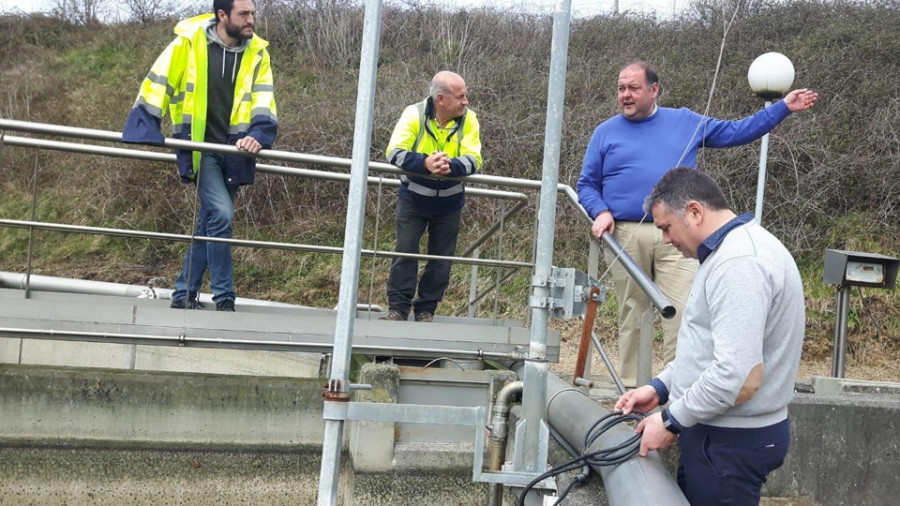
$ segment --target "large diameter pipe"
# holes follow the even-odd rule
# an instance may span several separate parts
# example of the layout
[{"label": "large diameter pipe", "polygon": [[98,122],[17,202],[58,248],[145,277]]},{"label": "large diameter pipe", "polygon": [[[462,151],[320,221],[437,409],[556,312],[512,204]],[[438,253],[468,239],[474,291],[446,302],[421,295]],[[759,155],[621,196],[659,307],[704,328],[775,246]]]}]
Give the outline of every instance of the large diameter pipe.
[{"label": "large diameter pipe", "polygon": [[[617,466],[591,466],[601,475],[610,506],[689,506],[688,502],[672,476],[667,470],[656,451],[651,451],[646,458],[637,456]],[[583,451],[585,435],[595,421],[610,413],[582,392],[553,374],[549,374],[547,388],[548,399],[547,408],[549,422],[577,451]],[[623,425],[615,425],[596,440],[589,450],[607,448],[621,443],[634,435],[633,429]]]}]

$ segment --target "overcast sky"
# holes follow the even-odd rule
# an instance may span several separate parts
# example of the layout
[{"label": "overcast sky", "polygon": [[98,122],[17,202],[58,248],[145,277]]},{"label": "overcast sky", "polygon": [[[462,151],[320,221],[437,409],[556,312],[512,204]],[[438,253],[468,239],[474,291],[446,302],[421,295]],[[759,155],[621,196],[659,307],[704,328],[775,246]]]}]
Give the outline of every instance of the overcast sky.
[{"label": "overcast sky", "polygon": [[[553,0],[521,0],[517,1],[509,0],[420,0],[430,3],[455,7],[490,5],[499,8],[511,7],[519,9],[523,8],[547,13],[552,12],[554,4]],[[674,9],[681,9],[689,0],[619,0],[619,10],[624,11],[644,12],[653,11],[660,17],[667,17],[671,15]],[[61,0],[0,0],[0,12],[22,11],[27,13],[48,11]],[[571,0],[572,12],[576,15],[592,15],[604,12],[612,12],[614,7],[614,0]],[[200,5],[211,4],[211,1],[183,0],[185,4]],[[116,0],[111,0],[110,4],[117,4]]]}]

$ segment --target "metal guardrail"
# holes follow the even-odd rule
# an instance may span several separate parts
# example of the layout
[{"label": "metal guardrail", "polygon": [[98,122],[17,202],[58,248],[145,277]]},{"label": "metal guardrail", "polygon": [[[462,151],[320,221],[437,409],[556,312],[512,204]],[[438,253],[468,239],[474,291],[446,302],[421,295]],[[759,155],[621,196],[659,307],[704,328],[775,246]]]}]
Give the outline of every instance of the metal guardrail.
[{"label": "metal guardrail", "polygon": [[[174,162],[174,154],[144,150],[117,148],[2,135],[0,141],[9,145],[167,162]],[[9,130],[109,142],[122,142],[122,136],[119,132],[0,119],[0,131]],[[658,288],[627,254],[611,234],[603,234],[601,240],[614,254],[620,263],[647,295],[660,314],[667,318],[674,315],[674,308]],[[350,159],[272,150],[262,150],[253,156],[258,158],[341,168],[350,168]],[[500,228],[497,222],[468,248],[462,257],[440,257],[440,259],[473,265],[487,265],[517,268],[532,267],[532,263],[464,258],[486,241]],[[197,240],[228,242],[234,245],[275,248],[339,254],[342,248],[242,240],[237,239],[195,238]],[[349,181],[349,175],[322,171],[258,164],[258,169],[262,172],[337,181]],[[252,155],[229,145],[194,142],[167,138],[163,146],[168,148],[206,151],[245,156]],[[537,190],[541,188],[541,182],[507,177],[477,174],[465,177],[466,182]],[[520,211],[528,200],[525,194],[478,188],[467,188],[467,194],[520,201],[504,215],[505,220]],[[578,202],[577,193],[569,185],[558,184],[557,188],[588,221],[593,222]],[[415,255],[384,251],[363,251],[368,256],[398,257],[420,259],[438,258],[425,255]],[[369,170],[402,175],[402,170],[390,164],[370,161]],[[396,180],[387,180],[377,177],[369,177],[368,184],[400,185]],[[34,223],[34,228],[51,227],[61,230],[65,225],[30,222],[19,223]],[[167,239],[183,241],[186,236],[168,233]],[[12,225],[15,220],[0,220],[0,224]],[[89,229],[97,227],[76,227]],[[486,294],[480,294],[479,300]]]}]

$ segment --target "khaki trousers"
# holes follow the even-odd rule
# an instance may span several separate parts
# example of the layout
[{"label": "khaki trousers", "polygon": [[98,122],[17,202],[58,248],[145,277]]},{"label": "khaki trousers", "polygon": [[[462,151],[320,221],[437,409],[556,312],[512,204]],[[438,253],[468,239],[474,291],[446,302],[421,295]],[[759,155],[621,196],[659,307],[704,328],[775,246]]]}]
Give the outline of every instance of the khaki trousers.
[{"label": "khaki trousers", "polygon": [[[664,359],[666,363],[674,359],[678,332],[682,316],[698,266],[697,260],[686,258],[672,246],[663,244],[662,233],[651,223],[620,222],[616,222],[614,236],[641,269],[654,281],[676,309],[676,315],[670,319],[662,319],[664,338]],[[632,279],[613,255],[606,252],[606,262],[612,265],[611,271],[614,287],[619,304],[619,374],[625,386],[632,387],[636,386],[642,313],[651,306],[649,298]]]}]

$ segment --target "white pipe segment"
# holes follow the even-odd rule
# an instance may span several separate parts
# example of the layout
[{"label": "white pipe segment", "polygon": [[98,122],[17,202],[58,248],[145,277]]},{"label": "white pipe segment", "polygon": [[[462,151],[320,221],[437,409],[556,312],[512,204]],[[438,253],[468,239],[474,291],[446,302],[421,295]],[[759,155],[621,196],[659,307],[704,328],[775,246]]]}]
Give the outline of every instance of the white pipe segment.
[{"label": "white pipe segment", "polygon": [[[116,296],[135,298],[151,298],[169,300],[174,290],[163,288],[151,288],[144,286],[68,278],[55,277],[32,274],[27,281],[29,289],[40,291],[86,294],[93,295]],[[26,289],[26,274],[0,271],[0,288]],[[253,299],[236,298],[236,303],[240,305],[248,305],[291,308],[304,307],[299,305]],[[212,303],[212,295],[207,293],[200,293],[198,299],[202,302]]]}]

